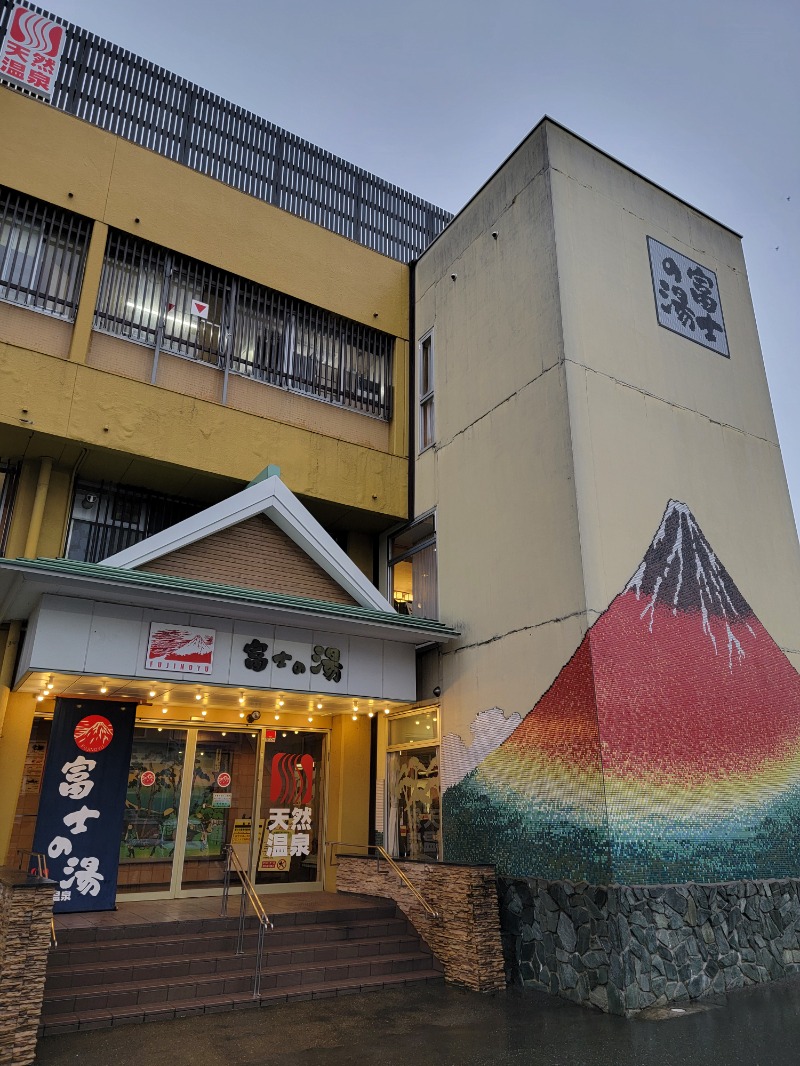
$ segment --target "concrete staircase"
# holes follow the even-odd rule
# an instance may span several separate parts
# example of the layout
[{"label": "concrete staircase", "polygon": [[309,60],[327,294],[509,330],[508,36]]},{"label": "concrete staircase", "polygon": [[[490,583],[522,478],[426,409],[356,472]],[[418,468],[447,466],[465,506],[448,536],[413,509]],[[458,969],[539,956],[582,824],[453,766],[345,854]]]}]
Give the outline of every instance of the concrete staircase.
[{"label": "concrete staircase", "polygon": [[234,955],[239,918],[204,918],[106,927],[61,929],[58,944],[49,957],[40,1035],[189,1016],[201,1013],[255,1008],[281,1002],[359,993],[416,982],[443,982],[442,968],[392,901],[374,900],[356,908],[275,914],[273,930],[265,934],[260,1000],[252,997],[257,931],[255,919],[247,918],[244,955]]}]

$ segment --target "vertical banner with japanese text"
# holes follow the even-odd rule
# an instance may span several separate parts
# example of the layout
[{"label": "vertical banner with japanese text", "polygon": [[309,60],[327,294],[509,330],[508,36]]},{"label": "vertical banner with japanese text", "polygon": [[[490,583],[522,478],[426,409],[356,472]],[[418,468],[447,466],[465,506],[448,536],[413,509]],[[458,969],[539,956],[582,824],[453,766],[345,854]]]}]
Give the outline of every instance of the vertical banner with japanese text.
[{"label": "vertical banner with japanese text", "polygon": [[58,698],[56,704],[42,783],[33,850],[45,854],[48,876],[55,881],[54,913],[114,909],[120,844],[136,709],[135,704],[120,704],[96,700],[74,700]]},{"label": "vertical banner with japanese text", "polygon": [[263,833],[258,868],[258,872],[285,872],[290,870],[293,857],[301,860],[310,856],[313,812],[312,805],[314,778],[314,762],[311,755],[276,752],[272,760],[270,784],[270,805],[267,824]]}]

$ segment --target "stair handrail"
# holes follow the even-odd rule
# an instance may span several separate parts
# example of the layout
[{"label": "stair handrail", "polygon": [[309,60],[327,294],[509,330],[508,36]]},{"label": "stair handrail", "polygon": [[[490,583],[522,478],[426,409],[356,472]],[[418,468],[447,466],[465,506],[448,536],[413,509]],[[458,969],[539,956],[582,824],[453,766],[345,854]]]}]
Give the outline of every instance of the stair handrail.
[{"label": "stair handrail", "polygon": [[274,925],[267,914],[255,890],[249,875],[244,869],[232,844],[225,844],[226,858],[221,911],[221,917],[227,917],[227,907],[230,884],[230,876],[233,868],[238,875],[242,886],[237,942],[235,955],[244,955],[244,924],[248,900],[252,905],[259,923],[254,977],[253,994],[254,999],[260,998],[260,989],[263,954],[264,932],[274,929]]},{"label": "stair handrail", "polygon": [[358,848],[377,852],[379,859],[384,859],[392,870],[418,901],[430,919],[440,921],[443,915],[427,902],[391,855],[380,845],[370,844],[356,844],[340,841],[336,842],[327,842],[324,847],[329,850],[329,865],[334,868],[338,865],[335,849],[339,847]]}]

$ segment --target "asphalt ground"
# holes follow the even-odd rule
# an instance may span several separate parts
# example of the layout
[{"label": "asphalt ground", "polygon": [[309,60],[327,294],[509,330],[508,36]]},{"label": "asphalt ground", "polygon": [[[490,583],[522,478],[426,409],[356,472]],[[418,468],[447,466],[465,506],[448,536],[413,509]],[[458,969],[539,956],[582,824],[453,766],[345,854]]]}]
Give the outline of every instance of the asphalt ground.
[{"label": "asphalt ground", "polygon": [[723,1000],[698,1002],[682,1012],[666,1008],[629,1019],[607,1016],[540,993],[514,991],[483,995],[448,986],[421,986],[282,1005],[48,1037],[39,1041],[35,1066],[290,1066],[495,1066],[657,1066],[798,1066],[800,1062],[800,978],[737,990]]}]

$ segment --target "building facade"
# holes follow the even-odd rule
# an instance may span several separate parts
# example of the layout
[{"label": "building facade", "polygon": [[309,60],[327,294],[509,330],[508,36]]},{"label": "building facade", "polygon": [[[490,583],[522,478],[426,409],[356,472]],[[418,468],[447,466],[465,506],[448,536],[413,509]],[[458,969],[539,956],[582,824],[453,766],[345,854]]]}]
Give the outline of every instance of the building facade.
[{"label": "building facade", "polygon": [[[0,373],[0,608],[2,614],[0,850],[11,865],[40,854],[58,874],[61,909],[91,907],[94,887],[76,839],[103,822],[104,897],[197,895],[220,890],[223,846],[231,843],[261,891],[334,886],[324,844],[383,845],[400,858],[495,864],[501,874],[636,884],[792,876],[800,750],[798,546],[738,235],[545,118],[455,218],[118,49],[116,82],[92,83],[92,65],[110,45],[56,21],[63,65],[47,91],[14,74],[0,90]],[[108,774],[108,818],[82,813],[108,727],[124,749]],[[4,3],[2,28],[12,41],[16,5]]]}]

